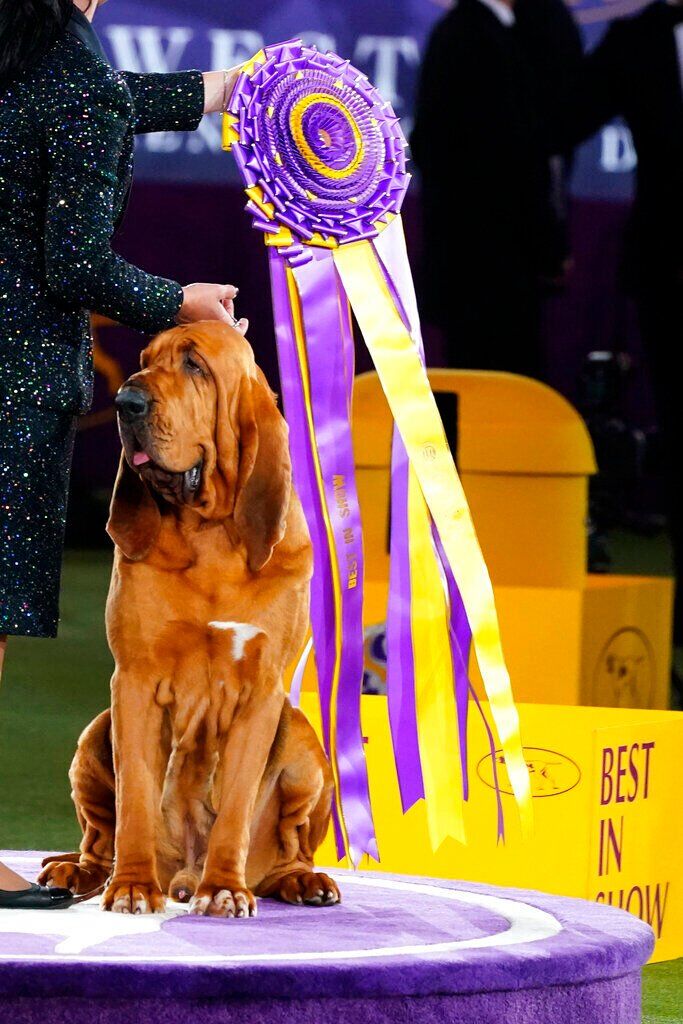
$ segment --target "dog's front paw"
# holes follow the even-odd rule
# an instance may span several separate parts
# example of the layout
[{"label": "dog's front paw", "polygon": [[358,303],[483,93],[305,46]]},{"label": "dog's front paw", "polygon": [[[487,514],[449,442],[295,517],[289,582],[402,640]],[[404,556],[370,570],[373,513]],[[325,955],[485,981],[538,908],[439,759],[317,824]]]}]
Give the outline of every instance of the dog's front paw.
[{"label": "dog's front paw", "polygon": [[116,913],[131,914],[156,913],[163,913],[166,905],[166,899],[158,885],[152,882],[132,882],[119,881],[115,877],[107,887],[102,898],[102,909]]},{"label": "dog's front paw", "polygon": [[189,904],[189,914],[214,917],[234,917],[238,918],[255,917],[257,913],[256,899],[248,888],[239,888],[201,885]]}]

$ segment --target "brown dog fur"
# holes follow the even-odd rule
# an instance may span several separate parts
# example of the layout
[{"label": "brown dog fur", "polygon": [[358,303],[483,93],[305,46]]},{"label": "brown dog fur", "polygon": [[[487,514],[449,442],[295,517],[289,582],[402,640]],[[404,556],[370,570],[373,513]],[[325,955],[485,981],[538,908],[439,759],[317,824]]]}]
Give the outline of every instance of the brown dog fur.
[{"label": "brown dog fur", "polygon": [[[108,880],[101,905],[107,910],[133,912],[162,911],[167,895],[191,901],[193,912],[218,916],[247,916],[255,912],[254,894],[319,905],[338,902],[339,891],[329,876],[313,873],[313,854],[327,831],[333,794],[332,772],[312,728],[300,712],[291,708],[283,688],[283,674],[301,647],[307,629],[312,555],[305,519],[292,486],[286,424],[246,341],[230,327],[208,322],[176,328],[157,337],[142,354],[142,369],[126,382],[148,396],[152,405],[143,422],[121,427],[123,451],[108,527],[116,548],[106,616],[108,640],[115,662],[111,706],[82,733],[70,773],[74,800],[83,835],[80,852],[48,861],[40,881],[83,893]],[[188,494],[187,472],[201,462],[201,482]],[[132,456],[143,449],[152,460],[135,470]]]}]

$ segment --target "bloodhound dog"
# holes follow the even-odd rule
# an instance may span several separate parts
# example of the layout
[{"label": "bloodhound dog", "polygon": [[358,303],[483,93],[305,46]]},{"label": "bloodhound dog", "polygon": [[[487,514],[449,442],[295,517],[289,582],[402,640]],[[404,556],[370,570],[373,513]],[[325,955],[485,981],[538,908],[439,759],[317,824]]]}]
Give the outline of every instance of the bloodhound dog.
[{"label": "bloodhound dog", "polygon": [[340,901],[338,887],[327,875],[313,872],[313,855],[327,831],[333,795],[333,775],[313,729],[301,712],[292,708],[283,689],[283,674],[303,643],[308,621],[312,550],[300,503],[292,487],[287,427],[248,343],[230,326],[206,322],[172,329],[155,338],[142,354],[141,370],[126,381],[116,399],[123,451],[107,528],[116,548],[106,614],[107,634],[115,664],[110,705],[82,734],[69,776],[83,836],[79,853],[48,860],[40,881],[86,893],[106,883],[101,903],[106,911],[138,913],[163,911],[167,896],[190,902],[190,910],[203,916],[246,917],[256,914],[255,894],[298,904],[329,905]]}]

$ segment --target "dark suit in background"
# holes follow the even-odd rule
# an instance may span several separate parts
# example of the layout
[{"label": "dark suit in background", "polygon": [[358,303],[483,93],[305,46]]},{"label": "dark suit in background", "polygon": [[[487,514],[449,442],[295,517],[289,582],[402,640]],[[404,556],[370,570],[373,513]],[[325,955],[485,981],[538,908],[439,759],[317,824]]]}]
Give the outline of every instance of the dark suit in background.
[{"label": "dark suit in background", "polygon": [[[422,71],[412,141],[413,157],[421,172],[425,241],[422,298],[424,318],[442,328],[447,340],[449,365],[485,369],[505,369],[537,376],[541,369],[539,334],[539,278],[559,275],[566,253],[566,240],[553,203],[547,141],[544,134],[545,108],[555,87],[544,72],[559,76],[567,58],[575,63],[581,46],[570,18],[562,9],[557,17],[558,0],[523,0],[516,25],[507,25],[480,0],[460,0],[433,30]],[[556,35],[564,40],[553,59]]]},{"label": "dark suit in background", "polygon": [[[583,44],[580,30],[564,0],[515,0],[514,9],[518,31],[533,72],[538,107],[544,125],[552,124],[559,97],[566,93],[567,85],[580,66],[583,56]],[[562,146],[550,154],[550,205],[555,217],[555,237],[551,250],[552,256],[548,263],[551,272],[557,269],[558,257],[569,255],[568,209],[569,179],[573,161],[573,146]],[[559,278],[563,276],[561,266]]]},{"label": "dark suit in background", "polygon": [[635,16],[612,24],[600,45],[588,57],[553,122],[557,144],[572,145],[592,134],[605,122],[622,115],[631,130],[638,158],[635,199],[626,243],[625,278],[638,303],[641,328],[652,377],[659,421],[665,446],[671,526],[677,577],[676,640],[683,644],[683,404],[678,366],[683,338],[683,102],[681,58],[676,43],[676,27],[683,24],[683,6],[656,2]]}]

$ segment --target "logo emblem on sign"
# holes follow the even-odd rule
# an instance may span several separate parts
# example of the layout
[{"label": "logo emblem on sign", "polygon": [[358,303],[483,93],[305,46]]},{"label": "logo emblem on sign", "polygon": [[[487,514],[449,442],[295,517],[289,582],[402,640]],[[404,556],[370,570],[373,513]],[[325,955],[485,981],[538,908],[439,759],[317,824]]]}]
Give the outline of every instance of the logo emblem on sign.
[{"label": "logo emblem on sign", "polygon": [[630,708],[648,708],[651,704],[656,668],[654,651],[646,635],[639,629],[625,627],[613,634],[601,652],[594,671],[591,703],[595,706]]},{"label": "logo emblem on sign", "polygon": [[[581,780],[582,774],[580,767],[569,757],[560,752],[549,749],[525,746],[523,750],[530,777],[532,798],[559,796],[575,788]],[[499,749],[495,751],[495,766],[501,793],[512,795],[512,789],[508,776],[503,751]],[[477,766],[477,774],[481,781],[489,788],[495,789],[494,772],[494,765],[491,754],[482,757]]]}]

